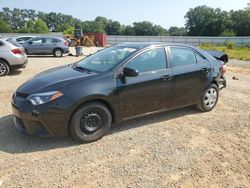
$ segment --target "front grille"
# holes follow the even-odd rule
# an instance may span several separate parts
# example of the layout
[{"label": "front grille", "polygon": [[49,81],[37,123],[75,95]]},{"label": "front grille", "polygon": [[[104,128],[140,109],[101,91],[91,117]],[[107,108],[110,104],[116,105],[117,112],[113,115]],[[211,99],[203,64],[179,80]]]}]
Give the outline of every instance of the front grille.
[{"label": "front grille", "polygon": [[16,94],[16,97],[22,98],[26,98],[30,95],[24,93],[18,92],[16,92],[15,96]]}]

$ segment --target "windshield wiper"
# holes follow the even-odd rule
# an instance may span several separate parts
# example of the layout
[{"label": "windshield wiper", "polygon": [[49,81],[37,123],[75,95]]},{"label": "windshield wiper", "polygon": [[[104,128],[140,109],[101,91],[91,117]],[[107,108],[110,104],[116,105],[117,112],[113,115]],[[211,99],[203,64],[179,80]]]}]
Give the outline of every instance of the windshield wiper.
[{"label": "windshield wiper", "polygon": [[76,64],[74,66],[75,70],[76,69],[87,72],[89,75],[92,71],[91,70],[82,66],[80,66]]}]

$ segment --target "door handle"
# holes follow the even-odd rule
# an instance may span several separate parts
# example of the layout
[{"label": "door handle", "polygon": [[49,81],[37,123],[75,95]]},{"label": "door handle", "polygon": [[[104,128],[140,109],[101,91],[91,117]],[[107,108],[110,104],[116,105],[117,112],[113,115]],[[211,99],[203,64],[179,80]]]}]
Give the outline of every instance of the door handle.
[{"label": "door handle", "polygon": [[201,71],[209,73],[208,72],[212,69],[208,68],[202,68]]},{"label": "door handle", "polygon": [[165,82],[171,80],[173,78],[169,75],[165,75],[163,76],[159,79],[163,82]]}]

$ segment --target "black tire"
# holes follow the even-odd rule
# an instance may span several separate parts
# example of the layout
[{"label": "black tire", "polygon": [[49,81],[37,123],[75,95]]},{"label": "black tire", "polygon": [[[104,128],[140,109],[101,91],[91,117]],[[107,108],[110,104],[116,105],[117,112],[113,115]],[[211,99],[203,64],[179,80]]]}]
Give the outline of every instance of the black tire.
[{"label": "black tire", "polygon": [[56,49],[54,49],[53,54],[55,57],[62,57],[63,55],[63,50],[58,48]]},{"label": "black tire", "polygon": [[70,136],[76,141],[80,143],[86,143],[95,141],[101,139],[108,131],[111,125],[112,121],[112,117],[107,107],[101,103],[95,102],[91,103],[89,103],[79,108],[73,115],[70,122],[69,129]]},{"label": "black tire", "polygon": [[25,50],[25,54],[28,55],[28,52],[26,48]]},{"label": "black tire", "polygon": [[203,112],[207,112],[212,110],[216,105],[219,97],[219,89],[217,85],[213,84],[210,85],[210,86],[203,91],[202,96],[199,102],[196,107]]},{"label": "black tire", "polygon": [[9,74],[10,70],[10,68],[8,64],[3,60],[0,60],[0,76],[4,76],[8,74]]}]

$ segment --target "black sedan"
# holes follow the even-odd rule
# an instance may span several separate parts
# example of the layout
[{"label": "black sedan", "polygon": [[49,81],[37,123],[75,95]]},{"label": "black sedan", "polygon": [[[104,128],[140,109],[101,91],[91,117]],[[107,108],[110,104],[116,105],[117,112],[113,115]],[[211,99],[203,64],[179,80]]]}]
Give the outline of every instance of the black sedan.
[{"label": "black sedan", "polygon": [[[182,44],[168,43],[124,43],[100,51],[76,63],[52,69],[37,75],[25,83],[17,89],[12,98],[12,107],[15,118],[15,125],[22,132],[42,136],[48,135],[57,136],[62,136],[69,135],[79,142],[89,142],[97,140],[103,137],[107,132],[112,124],[116,124],[125,120],[145,115],[192,105],[196,105],[199,110],[206,112],[212,110],[216,105],[219,95],[219,90],[226,86],[226,81],[224,76],[225,70],[224,62],[227,62],[227,55],[219,53],[206,52],[192,46]],[[214,57],[209,54],[215,54]]]}]

